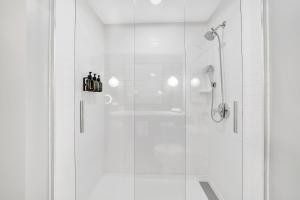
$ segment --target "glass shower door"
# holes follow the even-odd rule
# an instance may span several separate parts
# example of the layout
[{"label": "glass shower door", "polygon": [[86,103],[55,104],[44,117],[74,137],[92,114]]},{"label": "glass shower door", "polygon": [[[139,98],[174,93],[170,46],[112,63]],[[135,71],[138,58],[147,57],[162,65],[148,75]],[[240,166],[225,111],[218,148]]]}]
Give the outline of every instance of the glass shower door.
[{"label": "glass shower door", "polygon": [[[242,200],[243,188],[243,174],[242,95],[243,89],[241,41],[241,24],[240,1],[198,0],[77,0],[76,13],[76,102],[75,106],[76,138],[76,200],[207,200],[212,198],[226,200]],[[89,79],[89,71],[96,75],[96,82],[99,74],[103,87],[103,92],[83,91],[83,78]],[[219,123],[214,122],[225,116],[219,106],[222,102],[228,104],[228,117]],[[222,26],[224,20],[227,24]],[[224,96],[222,100],[222,87]]]},{"label": "glass shower door", "polygon": [[[134,162],[134,117],[133,113],[134,109],[133,99],[134,93],[133,86],[134,47],[133,2],[130,0],[77,0],[76,3],[76,75],[76,89],[75,87],[76,101],[75,105],[76,111],[76,147],[76,200],[133,200]],[[99,75],[102,83],[102,92],[96,90]],[[89,85],[90,81],[97,84],[90,91]],[[117,15],[119,13],[126,14],[126,19]],[[89,75],[90,71],[92,76],[91,81]]]},{"label": "glass shower door", "polygon": [[[186,77],[186,114],[187,118],[186,149],[187,198],[188,200],[213,198],[211,199],[234,200],[243,200],[243,131],[242,123],[243,95],[243,74],[242,49],[241,4],[240,0],[220,1],[202,1],[186,0],[185,9],[185,39],[187,72]],[[228,110],[225,116],[221,108],[223,108],[222,103],[228,104]]]},{"label": "glass shower door", "polygon": [[135,75],[134,79],[135,97],[134,101],[135,107],[134,157],[135,159],[135,200],[185,200],[186,190],[185,185],[186,125],[185,102],[185,73],[186,69],[185,62],[184,23],[184,0],[161,1],[135,0]]}]

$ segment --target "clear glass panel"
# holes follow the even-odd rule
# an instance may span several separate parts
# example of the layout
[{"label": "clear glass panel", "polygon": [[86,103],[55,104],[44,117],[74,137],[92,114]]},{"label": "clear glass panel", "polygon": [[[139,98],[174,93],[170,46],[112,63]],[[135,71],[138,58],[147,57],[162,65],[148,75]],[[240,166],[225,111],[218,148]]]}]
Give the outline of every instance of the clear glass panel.
[{"label": "clear glass panel", "polygon": [[[79,200],[153,200],[207,200],[208,196],[226,200],[242,200],[242,88],[241,17],[239,0],[77,0],[76,65],[76,121],[78,125],[76,134],[77,180],[77,194]],[[100,74],[103,85],[103,93],[82,92],[82,80],[90,71]],[[79,107],[80,100],[84,103],[84,131],[80,134]],[[221,103],[227,104],[230,112],[222,112],[222,109],[217,109]],[[230,114],[227,118],[218,123],[225,114]],[[237,131],[234,131],[234,121],[236,115],[236,119]],[[238,102],[236,111],[233,103]],[[222,83],[224,88],[222,97]]]},{"label": "clear glass panel", "polygon": [[[77,195],[79,200],[97,200],[101,199],[106,200],[129,200],[133,199],[133,164],[134,132],[133,103],[134,46],[133,5],[132,0],[77,0],[77,26],[76,39],[77,43],[76,47],[77,59],[77,98],[78,100],[77,104],[79,108],[79,101],[83,102],[84,106],[83,110],[84,114],[84,128],[83,133],[77,132]],[[100,76],[103,84],[103,92],[93,92],[83,91],[83,78],[88,76],[90,71]],[[127,18],[127,24],[123,24],[123,19],[120,14],[126,14]]]},{"label": "clear glass panel", "polygon": [[[203,194],[211,189],[219,199],[230,200],[242,200],[242,194],[242,104],[242,83],[241,25],[240,0],[210,0],[204,1],[186,0],[186,28],[185,32],[186,38],[187,78],[187,133],[186,137],[187,143],[187,200],[204,199]],[[211,114],[212,94],[214,101],[214,108],[215,110],[222,101],[221,88],[222,82],[220,72],[221,68],[219,46],[222,51],[222,60],[224,95],[224,102],[228,104],[230,112],[230,117],[217,124],[212,119]],[[238,101],[237,118],[238,133],[234,133],[234,117],[233,102]],[[213,116],[215,120],[221,120],[220,116],[217,112],[213,111]],[[198,181],[202,182],[202,187],[197,189]],[[214,90],[211,82],[216,82],[216,87]],[[226,27],[221,26],[226,20]],[[219,45],[218,34],[220,38],[220,43]],[[206,187],[208,183],[210,187]]]},{"label": "clear glass panel", "polygon": [[135,87],[136,91],[135,98],[135,200],[185,200],[185,143],[186,134],[185,101],[185,56],[184,33],[184,0],[161,1],[136,0],[135,7]]}]

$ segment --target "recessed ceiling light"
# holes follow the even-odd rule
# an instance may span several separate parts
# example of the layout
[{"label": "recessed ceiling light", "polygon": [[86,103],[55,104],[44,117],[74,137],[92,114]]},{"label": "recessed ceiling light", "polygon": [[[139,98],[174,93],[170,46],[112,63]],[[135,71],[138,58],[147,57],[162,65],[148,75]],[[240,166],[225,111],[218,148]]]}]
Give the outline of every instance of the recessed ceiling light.
[{"label": "recessed ceiling light", "polygon": [[153,5],[159,5],[162,1],[163,0],[150,0]]}]

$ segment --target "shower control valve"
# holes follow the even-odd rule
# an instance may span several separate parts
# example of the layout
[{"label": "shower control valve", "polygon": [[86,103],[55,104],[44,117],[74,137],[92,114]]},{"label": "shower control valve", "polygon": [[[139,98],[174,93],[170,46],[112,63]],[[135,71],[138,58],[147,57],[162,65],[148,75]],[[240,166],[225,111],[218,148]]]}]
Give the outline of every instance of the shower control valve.
[{"label": "shower control valve", "polygon": [[218,107],[217,111],[221,117],[223,119],[227,119],[230,115],[230,109],[227,103],[221,103]]},{"label": "shower control valve", "polygon": [[216,82],[211,82],[211,86],[212,88],[216,88],[217,84]]}]

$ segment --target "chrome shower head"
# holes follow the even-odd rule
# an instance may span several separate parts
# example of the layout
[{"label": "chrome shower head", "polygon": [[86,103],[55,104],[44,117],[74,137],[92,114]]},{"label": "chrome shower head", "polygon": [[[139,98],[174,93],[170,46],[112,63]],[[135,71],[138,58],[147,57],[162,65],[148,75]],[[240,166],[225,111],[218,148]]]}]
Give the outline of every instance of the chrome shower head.
[{"label": "chrome shower head", "polygon": [[205,34],[205,38],[210,41],[213,41],[218,34],[217,32],[219,28],[225,28],[226,26],[226,21],[223,22],[223,23],[214,28],[210,28],[212,29]]},{"label": "chrome shower head", "polygon": [[208,31],[205,35],[205,38],[210,41],[213,41],[215,38],[215,33],[212,29],[212,31]]},{"label": "chrome shower head", "polygon": [[208,65],[206,69],[206,72],[209,73],[214,73],[215,70],[213,65]]}]

